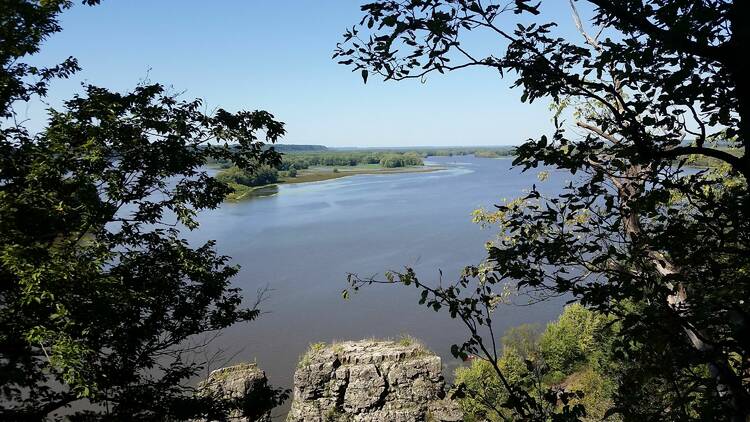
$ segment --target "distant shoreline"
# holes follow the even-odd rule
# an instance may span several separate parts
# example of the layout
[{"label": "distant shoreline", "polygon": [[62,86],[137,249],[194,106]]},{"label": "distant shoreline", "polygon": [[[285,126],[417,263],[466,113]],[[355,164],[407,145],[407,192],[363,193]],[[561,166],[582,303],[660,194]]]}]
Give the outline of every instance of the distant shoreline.
[{"label": "distant shoreline", "polygon": [[369,166],[335,167],[317,167],[305,170],[299,170],[297,177],[281,177],[278,182],[268,184],[259,186],[248,186],[237,184],[231,184],[235,191],[227,196],[226,202],[238,202],[255,197],[270,196],[278,191],[269,191],[280,185],[311,183],[331,180],[358,175],[382,175],[412,173],[427,173],[446,169],[446,167],[440,166],[414,166],[391,168],[375,167]]}]

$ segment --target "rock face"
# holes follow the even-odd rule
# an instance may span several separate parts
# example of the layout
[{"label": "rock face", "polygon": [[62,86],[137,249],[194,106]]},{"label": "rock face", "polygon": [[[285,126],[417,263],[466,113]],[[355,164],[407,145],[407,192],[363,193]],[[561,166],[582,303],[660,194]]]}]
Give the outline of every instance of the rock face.
[{"label": "rock face", "polygon": [[[253,395],[253,390],[260,385],[264,386],[267,381],[266,374],[253,363],[244,363],[219,369],[211,372],[207,380],[203,383],[202,388],[206,394],[216,395],[241,403]],[[241,410],[231,412],[230,419],[237,422],[271,422],[271,417],[269,412],[256,418],[243,417]]]},{"label": "rock face", "polygon": [[286,422],[326,422],[330,421],[375,422],[387,421],[396,422],[450,422],[463,420],[458,404],[446,398],[441,359],[414,341],[360,341],[338,343],[331,345],[313,345],[300,362],[294,377],[294,400]]}]

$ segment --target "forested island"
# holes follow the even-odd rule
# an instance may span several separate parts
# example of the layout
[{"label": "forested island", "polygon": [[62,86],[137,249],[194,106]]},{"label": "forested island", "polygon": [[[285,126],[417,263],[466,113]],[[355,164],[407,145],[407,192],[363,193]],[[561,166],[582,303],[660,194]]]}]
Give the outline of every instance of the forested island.
[{"label": "forested island", "polygon": [[229,201],[243,200],[266,191],[260,188],[279,183],[300,183],[321,181],[361,174],[389,174],[409,172],[425,172],[439,170],[441,167],[425,167],[424,159],[431,156],[457,156],[472,155],[482,158],[496,158],[513,155],[513,147],[479,147],[475,148],[457,147],[436,149],[432,148],[414,149],[346,149],[338,150],[316,145],[278,145],[273,147],[277,151],[282,151],[281,163],[274,165],[255,165],[249,170],[240,169],[228,161],[216,161],[211,164],[221,168],[215,178],[230,186],[234,190],[226,196]]}]

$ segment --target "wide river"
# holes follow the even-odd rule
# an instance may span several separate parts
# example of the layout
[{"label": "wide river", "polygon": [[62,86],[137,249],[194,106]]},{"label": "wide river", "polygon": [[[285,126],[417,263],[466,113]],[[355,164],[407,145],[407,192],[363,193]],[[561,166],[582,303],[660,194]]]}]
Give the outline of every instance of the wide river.
[{"label": "wide river", "polygon": [[[493,204],[519,196],[535,182],[543,191],[557,192],[565,182],[568,173],[553,173],[547,182],[539,183],[536,170],[523,173],[511,167],[511,159],[460,157],[430,157],[428,163],[447,168],[436,172],[386,175],[359,175],[323,182],[280,186],[278,194],[237,203],[227,203],[218,209],[201,214],[201,229],[185,234],[193,243],[215,238],[218,250],[243,268],[233,284],[243,289],[247,303],[253,302],[257,290],[268,286],[271,290],[262,305],[263,314],[258,320],[230,328],[213,344],[226,348],[232,362],[257,360],[275,386],[291,387],[296,362],[310,343],[369,338],[396,338],[406,333],[420,339],[432,350],[442,356],[448,377],[458,363],[450,354],[450,345],[463,342],[468,332],[444,312],[437,313],[417,305],[417,289],[398,285],[370,286],[344,301],[340,292],[347,287],[346,276],[350,272],[365,275],[383,274],[387,270],[413,266],[423,281],[437,281],[441,269],[445,281],[454,280],[464,266],[478,263],[485,257],[483,243],[497,234],[491,229],[482,229],[471,221],[471,211],[479,207],[492,208]],[[498,331],[524,323],[547,323],[561,312],[562,302],[556,301],[524,307],[500,307],[494,320]]]}]

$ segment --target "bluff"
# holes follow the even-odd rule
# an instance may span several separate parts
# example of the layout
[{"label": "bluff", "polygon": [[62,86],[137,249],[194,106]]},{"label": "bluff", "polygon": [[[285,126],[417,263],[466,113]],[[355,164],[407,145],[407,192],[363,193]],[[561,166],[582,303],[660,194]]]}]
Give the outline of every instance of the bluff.
[{"label": "bluff", "polygon": [[251,408],[257,402],[258,398],[268,396],[267,378],[264,372],[253,363],[242,363],[237,365],[222,368],[212,371],[207,379],[201,386],[202,394],[230,400],[237,408],[230,416],[231,420],[237,422],[271,422],[270,412]]},{"label": "bluff", "polygon": [[441,359],[416,342],[411,340],[393,341],[366,341],[344,342],[329,345],[315,344],[300,361],[294,376],[293,402],[286,422],[327,422],[332,421],[369,422],[411,422],[415,421],[450,422],[463,420],[457,404],[446,397]]}]

